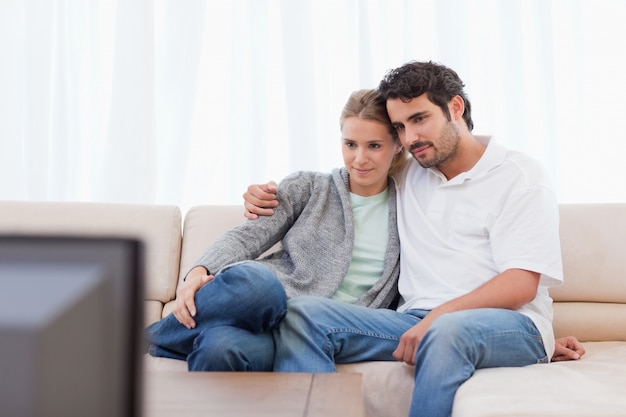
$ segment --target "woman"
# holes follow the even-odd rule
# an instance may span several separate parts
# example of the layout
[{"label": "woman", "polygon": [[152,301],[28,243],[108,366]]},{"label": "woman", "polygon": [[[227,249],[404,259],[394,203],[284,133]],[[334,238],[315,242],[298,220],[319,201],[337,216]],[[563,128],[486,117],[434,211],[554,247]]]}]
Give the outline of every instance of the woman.
[{"label": "woman", "polygon": [[[280,203],[273,216],[247,222],[227,232],[208,248],[189,273],[177,296],[177,305],[173,313],[146,328],[150,354],[187,360],[189,370],[196,371],[271,371],[273,366],[274,346],[271,332],[278,324],[286,312],[286,298],[304,295],[317,295],[375,308],[387,308],[397,297],[396,283],[399,270],[399,241],[397,232],[395,188],[389,176],[401,169],[407,161],[407,157],[389,120],[384,103],[376,90],[361,90],[352,94],[345,105],[340,118],[344,167],[327,174],[312,172],[298,172],[285,178],[278,187],[277,198]],[[282,249],[262,259],[252,261],[278,242],[282,242]]]}]

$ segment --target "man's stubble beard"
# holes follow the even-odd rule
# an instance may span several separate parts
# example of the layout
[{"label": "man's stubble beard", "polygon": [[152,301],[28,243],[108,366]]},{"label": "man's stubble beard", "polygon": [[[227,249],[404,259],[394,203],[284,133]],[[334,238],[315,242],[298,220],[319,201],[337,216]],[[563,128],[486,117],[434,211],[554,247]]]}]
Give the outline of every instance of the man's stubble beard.
[{"label": "man's stubble beard", "polygon": [[454,123],[448,122],[444,127],[439,137],[438,145],[436,148],[432,142],[424,142],[420,141],[410,145],[410,149],[418,148],[427,145],[431,145],[431,149],[434,151],[434,155],[430,159],[419,158],[414,156],[415,160],[424,168],[431,168],[440,166],[456,156],[458,150],[460,139],[458,128]]}]

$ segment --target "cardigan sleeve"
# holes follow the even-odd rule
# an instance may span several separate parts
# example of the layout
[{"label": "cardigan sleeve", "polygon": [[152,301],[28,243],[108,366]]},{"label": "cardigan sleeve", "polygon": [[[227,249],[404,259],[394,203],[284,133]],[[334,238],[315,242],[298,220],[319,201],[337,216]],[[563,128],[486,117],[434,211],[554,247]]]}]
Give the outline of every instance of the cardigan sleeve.
[{"label": "cardigan sleeve", "polygon": [[289,230],[309,201],[313,187],[313,173],[300,171],[289,175],[278,184],[277,197],[279,203],[272,216],[263,216],[255,220],[248,220],[220,236],[214,243],[210,245],[194,266],[203,266],[212,273],[216,273],[223,268],[233,263],[248,260],[254,260],[282,239]]}]

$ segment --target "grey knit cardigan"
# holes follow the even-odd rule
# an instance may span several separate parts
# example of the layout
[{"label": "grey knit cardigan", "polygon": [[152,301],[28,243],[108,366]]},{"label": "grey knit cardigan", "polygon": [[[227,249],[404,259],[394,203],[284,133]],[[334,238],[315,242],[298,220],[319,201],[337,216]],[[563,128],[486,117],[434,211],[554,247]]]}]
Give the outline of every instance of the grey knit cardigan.
[{"label": "grey knit cardigan", "polygon": [[[283,248],[258,260],[275,273],[284,286],[287,296],[314,295],[330,298],[338,289],[348,270],[351,260],[355,238],[353,211],[350,200],[347,171],[342,168],[333,170],[331,174],[301,171],[290,175],[280,182],[277,193],[279,204],[272,216],[261,217],[256,220],[248,220],[219,237],[199,259],[195,266],[201,265],[214,274],[233,263],[256,259],[280,240]],[[383,275],[372,288],[357,300],[355,304],[378,308],[387,308],[397,296],[397,280],[399,273],[400,246],[397,228],[395,187],[391,177],[388,184],[389,194],[389,239],[387,243]]]}]

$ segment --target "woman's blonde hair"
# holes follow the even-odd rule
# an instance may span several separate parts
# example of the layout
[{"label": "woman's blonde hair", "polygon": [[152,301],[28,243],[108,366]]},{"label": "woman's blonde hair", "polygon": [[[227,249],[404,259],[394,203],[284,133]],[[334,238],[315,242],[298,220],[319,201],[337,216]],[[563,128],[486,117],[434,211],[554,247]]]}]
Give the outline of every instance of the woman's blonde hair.
[{"label": "woman's blonde hair", "polygon": [[[382,97],[376,89],[363,89],[352,93],[345,104],[340,117],[340,126],[342,129],[346,119],[350,117],[357,117],[364,120],[370,120],[378,122],[388,126],[388,130],[396,143],[399,144],[399,138],[396,131],[393,127],[387,113],[385,102]],[[389,169],[389,175],[393,175],[402,170],[408,161],[408,153],[403,147],[400,152],[394,156]]]}]

